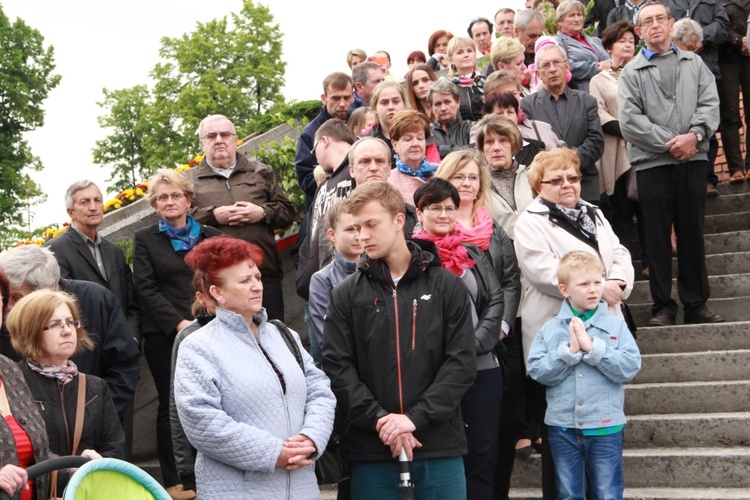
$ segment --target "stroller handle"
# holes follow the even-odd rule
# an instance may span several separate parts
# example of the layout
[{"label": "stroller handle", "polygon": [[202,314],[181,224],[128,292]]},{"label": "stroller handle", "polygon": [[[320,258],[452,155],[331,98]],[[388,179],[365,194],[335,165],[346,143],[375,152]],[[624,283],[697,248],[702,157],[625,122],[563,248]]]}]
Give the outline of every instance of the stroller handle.
[{"label": "stroller handle", "polygon": [[[70,468],[79,467],[88,462],[88,458],[80,456],[63,456],[50,459],[40,463],[31,466],[26,469],[29,480],[35,479],[40,476],[47,474],[55,470]],[[0,490],[0,500],[10,500],[11,496]]]}]

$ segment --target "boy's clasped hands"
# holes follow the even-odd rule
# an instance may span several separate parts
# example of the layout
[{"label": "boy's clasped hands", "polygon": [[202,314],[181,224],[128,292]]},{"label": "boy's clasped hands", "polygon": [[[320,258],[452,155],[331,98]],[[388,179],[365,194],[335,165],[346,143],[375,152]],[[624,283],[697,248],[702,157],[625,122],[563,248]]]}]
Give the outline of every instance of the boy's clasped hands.
[{"label": "boy's clasped hands", "polygon": [[572,354],[578,353],[579,351],[590,352],[592,348],[592,340],[586,331],[585,327],[581,319],[577,317],[573,317],[569,324],[570,338],[569,347]]}]

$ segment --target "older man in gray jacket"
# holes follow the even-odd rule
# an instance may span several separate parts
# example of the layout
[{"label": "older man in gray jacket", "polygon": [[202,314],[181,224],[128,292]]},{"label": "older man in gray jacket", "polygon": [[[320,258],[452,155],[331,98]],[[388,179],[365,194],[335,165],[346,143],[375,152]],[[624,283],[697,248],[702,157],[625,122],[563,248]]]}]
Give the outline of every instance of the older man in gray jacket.
[{"label": "older man in gray jacket", "polygon": [[708,310],[705,305],[709,295],[703,235],[706,196],[705,173],[707,163],[708,139],[719,126],[719,101],[714,77],[698,55],[678,50],[671,42],[671,29],[674,21],[666,5],[650,1],[638,13],[636,32],[646,43],[646,47],[623,69],[618,85],[621,130],[624,138],[630,143],[629,158],[637,173],[637,180],[651,262],[649,279],[653,305],[649,326],[666,326],[675,324],[677,304],[671,297],[671,250],[670,233],[673,225],[677,236],[678,266],[678,293],[684,308],[685,323],[711,323],[724,321],[723,317]]}]

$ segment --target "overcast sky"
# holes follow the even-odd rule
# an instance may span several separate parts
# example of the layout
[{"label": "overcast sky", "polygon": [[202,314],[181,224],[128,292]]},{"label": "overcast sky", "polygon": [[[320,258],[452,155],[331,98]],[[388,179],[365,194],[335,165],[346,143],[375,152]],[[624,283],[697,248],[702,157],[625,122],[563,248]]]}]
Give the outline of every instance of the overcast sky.
[{"label": "overcast sky", "polygon": [[[87,177],[105,189],[108,172],[92,163],[91,151],[97,140],[106,136],[106,132],[98,127],[97,117],[103,113],[96,103],[102,100],[101,88],[118,89],[150,82],[147,75],[158,60],[158,51],[161,37],[175,37],[194,30],[196,23],[226,16],[241,9],[242,0],[131,0],[124,2],[81,0],[0,0],[4,12],[12,21],[19,17],[45,37],[45,44],[54,46],[57,73],[62,76],[61,82],[45,102],[45,126],[26,136],[34,154],[40,157],[45,167],[44,171],[31,174],[48,196],[48,202],[37,207],[32,227],[67,222],[63,199],[67,185]],[[427,53],[427,41],[433,30],[446,29],[457,35],[465,35],[469,21],[478,16],[491,18],[500,7],[521,8],[522,0],[505,1],[494,5],[486,1],[469,0],[433,3],[384,0],[371,4],[337,0],[320,0],[316,2],[291,2],[287,0],[265,0],[284,34],[283,57],[287,64],[283,94],[287,100],[318,99],[322,91],[321,80],[332,71],[349,71],[344,58],[348,50],[355,47],[363,49],[369,54],[381,49],[388,50],[392,57],[394,74],[402,75],[407,71],[406,56],[414,49]]]}]

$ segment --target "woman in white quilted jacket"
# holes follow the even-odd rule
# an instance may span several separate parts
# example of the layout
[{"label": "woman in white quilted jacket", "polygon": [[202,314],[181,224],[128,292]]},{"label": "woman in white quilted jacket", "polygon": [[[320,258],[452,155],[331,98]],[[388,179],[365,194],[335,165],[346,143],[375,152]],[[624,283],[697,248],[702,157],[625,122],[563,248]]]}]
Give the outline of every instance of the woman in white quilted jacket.
[{"label": "woman in white quilted jacket", "polygon": [[226,236],[219,236],[202,241],[187,254],[186,261],[199,277],[201,292],[216,303],[216,319],[186,339],[180,346],[175,373],[174,391],[179,417],[188,438],[198,452],[195,467],[197,492],[199,499],[297,499],[320,498],[313,465],[315,459],[323,453],[332,430],[336,402],[325,374],[314,366],[313,360],[304,350],[296,333],[292,333],[303,360],[303,369],[276,325],[269,323],[262,302],[263,289],[259,267],[263,260],[262,251],[254,244]]}]

